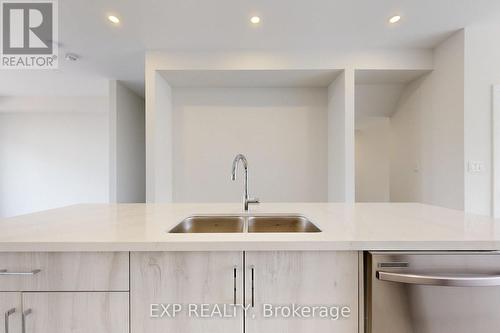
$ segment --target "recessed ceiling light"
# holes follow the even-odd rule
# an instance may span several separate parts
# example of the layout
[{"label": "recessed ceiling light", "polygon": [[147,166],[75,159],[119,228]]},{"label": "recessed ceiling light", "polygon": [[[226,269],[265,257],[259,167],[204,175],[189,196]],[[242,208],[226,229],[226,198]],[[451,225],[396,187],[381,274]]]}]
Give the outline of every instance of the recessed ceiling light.
[{"label": "recessed ceiling light", "polygon": [[256,16],[252,16],[254,17],[251,17],[250,22],[254,24],[256,24],[260,23],[261,20],[260,17]]},{"label": "recessed ceiling light", "polygon": [[108,18],[108,20],[115,24],[118,24],[120,22],[119,18],[113,15],[109,15]]},{"label": "recessed ceiling light", "polygon": [[393,16],[389,19],[389,21],[392,25],[393,24],[399,22],[401,20],[401,16],[397,15]]}]

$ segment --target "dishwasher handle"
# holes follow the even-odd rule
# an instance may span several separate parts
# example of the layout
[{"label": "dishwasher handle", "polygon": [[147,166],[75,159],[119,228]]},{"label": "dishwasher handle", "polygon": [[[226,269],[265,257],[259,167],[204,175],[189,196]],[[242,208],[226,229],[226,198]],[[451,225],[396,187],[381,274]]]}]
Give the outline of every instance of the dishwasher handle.
[{"label": "dishwasher handle", "polygon": [[407,284],[436,286],[455,287],[479,287],[500,286],[500,275],[475,275],[471,274],[457,275],[442,275],[420,274],[402,273],[377,271],[376,276],[378,280],[392,282]]}]

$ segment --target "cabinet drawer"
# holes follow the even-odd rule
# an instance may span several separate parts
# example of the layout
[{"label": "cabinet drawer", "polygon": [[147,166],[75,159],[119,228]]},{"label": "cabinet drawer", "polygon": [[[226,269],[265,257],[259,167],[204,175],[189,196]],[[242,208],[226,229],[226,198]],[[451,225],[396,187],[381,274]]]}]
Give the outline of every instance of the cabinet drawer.
[{"label": "cabinet drawer", "polygon": [[81,253],[0,253],[0,291],[127,291],[129,287],[129,252],[105,253]]},{"label": "cabinet drawer", "polygon": [[129,333],[129,292],[38,292],[36,293],[23,293],[22,299],[24,312],[30,312],[25,317],[25,328],[23,332],[30,333]]}]

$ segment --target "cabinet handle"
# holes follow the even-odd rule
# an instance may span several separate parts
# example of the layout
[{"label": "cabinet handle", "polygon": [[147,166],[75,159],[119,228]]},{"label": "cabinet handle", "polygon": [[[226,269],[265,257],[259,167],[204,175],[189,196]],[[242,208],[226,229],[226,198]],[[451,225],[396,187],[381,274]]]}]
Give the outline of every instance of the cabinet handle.
[{"label": "cabinet handle", "polygon": [[255,266],[252,265],[251,268],[251,294],[252,298],[251,303],[251,307],[254,308],[255,306],[255,282],[254,284],[255,276]]},{"label": "cabinet handle", "polygon": [[236,307],[237,299],[237,266],[234,266],[233,269],[233,302]]},{"label": "cabinet handle", "polygon": [[31,276],[35,275],[41,272],[41,269],[36,269],[31,271],[25,272],[11,272],[5,269],[1,269],[3,270],[0,270],[0,275],[5,276],[13,276],[22,275],[27,276],[25,275]]},{"label": "cabinet handle", "polygon": [[22,314],[22,333],[26,333],[26,317],[32,313],[32,310],[30,309],[26,309]]},{"label": "cabinet handle", "polygon": [[9,317],[16,312],[16,309],[14,308],[12,308],[7,311],[6,311],[4,316],[5,316],[4,322],[5,324],[5,333],[9,333]]}]

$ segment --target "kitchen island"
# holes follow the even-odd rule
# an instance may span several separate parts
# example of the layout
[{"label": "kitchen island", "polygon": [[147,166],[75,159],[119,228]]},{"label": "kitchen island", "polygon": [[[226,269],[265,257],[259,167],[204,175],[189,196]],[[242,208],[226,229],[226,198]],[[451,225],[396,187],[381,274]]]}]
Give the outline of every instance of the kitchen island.
[{"label": "kitchen island", "polygon": [[[377,250],[422,251],[491,251],[500,249],[500,233],[495,220],[487,217],[465,214],[459,211],[414,203],[275,203],[253,206],[249,215],[284,214],[305,216],[319,228],[321,232],[295,233],[168,233],[172,228],[189,216],[198,215],[220,216],[243,215],[240,204],[83,204],[0,220],[0,312],[5,314],[0,320],[0,327],[9,327],[11,332],[64,333],[76,329],[80,332],[104,333],[207,332],[334,332],[347,333],[364,332],[364,252]],[[300,306],[299,317],[291,316],[294,306]]]},{"label": "kitchen island", "polygon": [[333,250],[337,251],[386,250],[500,250],[500,224],[494,219],[483,216],[467,214],[460,211],[416,203],[358,203],[354,204],[332,203],[266,203],[251,207],[250,214],[296,214],[306,216],[323,231],[318,233],[239,233],[195,234],[171,234],[167,232],[185,218],[194,215],[243,215],[241,204],[177,204],[82,204],[4,219],[0,220],[0,251],[217,251],[270,250]]}]

